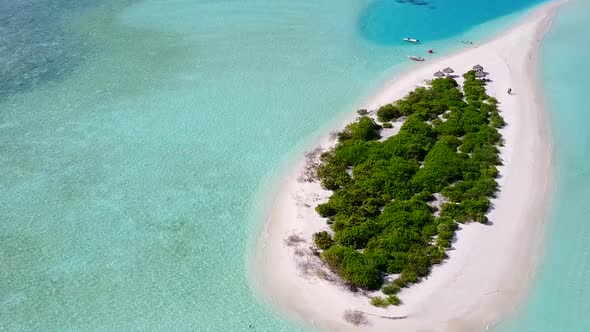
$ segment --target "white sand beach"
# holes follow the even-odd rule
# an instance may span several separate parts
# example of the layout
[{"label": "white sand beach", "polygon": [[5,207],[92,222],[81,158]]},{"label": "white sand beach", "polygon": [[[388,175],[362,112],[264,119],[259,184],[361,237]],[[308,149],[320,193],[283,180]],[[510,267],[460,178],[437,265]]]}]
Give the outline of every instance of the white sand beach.
[{"label": "white sand beach", "polygon": [[[508,125],[500,131],[505,141],[500,153],[504,164],[499,168],[501,176],[498,180],[501,187],[498,197],[492,200],[493,207],[488,215],[491,225],[475,223],[462,225],[448,259],[443,264],[435,266],[430,276],[420,283],[402,291],[399,295],[404,304],[383,309],[372,306],[366,296],[356,295],[331,282],[318,277],[305,251],[310,247],[312,234],[327,228],[326,221],[313,210],[317,204],[326,201],[331,192],[322,189],[318,183],[311,183],[298,180],[306,167],[304,158],[294,167],[277,192],[257,243],[252,279],[269,303],[295,320],[302,320],[322,331],[481,331],[515,311],[521,303],[535,273],[540,254],[548,203],[552,192],[552,149],[543,99],[537,87],[538,48],[556,10],[562,2],[553,2],[539,7],[509,30],[493,40],[450,56],[415,64],[409,72],[396,76],[361,107],[370,110],[399,99],[431,77],[433,73],[449,66],[461,75],[476,64],[482,65],[493,81],[487,85],[488,94],[498,99],[501,113]],[[343,313],[348,310],[357,310],[372,314],[406,318],[394,320],[368,315],[369,325],[354,326],[343,320]],[[335,143],[327,132],[325,137],[309,150],[319,146],[327,149]],[[294,233],[306,241],[286,245],[286,239]],[[507,95],[508,88],[512,88],[513,94]],[[352,113],[349,122],[357,115]],[[402,124],[394,123],[397,128]]]}]

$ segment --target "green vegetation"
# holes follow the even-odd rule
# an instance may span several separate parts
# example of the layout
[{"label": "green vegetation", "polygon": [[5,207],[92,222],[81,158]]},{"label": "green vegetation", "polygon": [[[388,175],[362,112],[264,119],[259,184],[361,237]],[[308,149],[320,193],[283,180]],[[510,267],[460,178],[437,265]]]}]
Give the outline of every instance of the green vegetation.
[{"label": "green vegetation", "polygon": [[386,285],[382,287],[382,292],[386,295],[394,295],[398,293],[401,289],[400,287],[394,284],[389,284],[391,285]]},{"label": "green vegetation", "polygon": [[371,298],[371,304],[377,307],[381,307],[383,308],[389,306],[388,300],[384,298],[379,296],[377,296]]},{"label": "green vegetation", "polygon": [[385,298],[379,296],[373,297],[371,299],[371,304],[377,307],[379,307],[384,308],[389,306],[390,305],[397,305],[401,304],[401,300],[395,295],[392,295]]},{"label": "green vegetation", "polygon": [[323,231],[321,232],[315,233],[313,237],[314,241],[314,242],[318,248],[322,250],[326,250],[330,248],[334,243],[334,241],[331,236],[327,231]]},{"label": "green vegetation", "polygon": [[[316,206],[317,213],[328,219],[335,236],[322,232],[314,235],[315,244],[322,250],[321,256],[328,266],[352,286],[368,290],[381,289],[388,298],[374,297],[371,301],[376,307],[400,303],[396,295],[400,290],[428,275],[433,265],[439,263],[447,257],[446,252],[451,246],[458,223],[474,221],[485,223],[490,200],[498,189],[496,179],[500,163],[498,147],[501,143],[501,136],[496,129],[506,125],[497,110],[497,101],[486,94],[485,83],[475,78],[474,72],[467,72],[462,94],[453,78],[436,79],[427,87],[418,88],[399,101],[382,107],[377,111],[378,121],[385,122],[407,117],[398,134],[380,143],[380,126],[368,116],[361,116],[338,134],[339,141],[336,147],[321,156],[317,174],[323,187],[334,192],[328,202]],[[442,195],[445,200],[437,214],[433,202],[435,193]],[[399,274],[392,284],[383,286],[383,274]]]},{"label": "green vegetation", "polygon": [[387,300],[390,305],[394,305],[396,306],[400,304],[401,304],[401,300],[395,295],[390,295],[392,296],[388,296]]}]

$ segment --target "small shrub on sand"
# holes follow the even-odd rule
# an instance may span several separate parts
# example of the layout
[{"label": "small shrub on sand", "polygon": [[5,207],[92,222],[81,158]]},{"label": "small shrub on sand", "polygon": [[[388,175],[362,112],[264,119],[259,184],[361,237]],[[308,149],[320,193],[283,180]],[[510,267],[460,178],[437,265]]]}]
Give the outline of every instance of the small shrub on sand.
[{"label": "small shrub on sand", "polygon": [[401,300],[395,295],[389,295],[387,299],[388,304],[396,306],[401,304]]},{"label": "small shrub on sand", "polygon": [[399,277],[395,280],[394,281],[394,285],[396,285],[401,288],[407,287],[410,284],[418,282],[418,278],[417,273],[411,270],[404,270]]},{"label": "small shrub on sand", "polygon": [[320,231],[322,232],[315,233],[313,236],[314,242],[318,248],[322,250],[326,250],[330,248],[334,243],[334,241],[331,236],[327,231]]},{"label": "small shrub on sand", "polygon": [[370,303],[374,306],[382,308],[385,308],[390,305],[389,304],[388,299],[378,296],[374,297],[372,297]]},{"label": "small shrub on sand", "polygon": [[391,295],[386,298],[385,298],[378,296],[371,298],[371,304],[376,307],[385,308],[391,305],[397,306],[401,304],[401,300],[396,296],[398,295]]},{"label": "small shrub on sand", "polygon": [[398,293],[401,289],[398,285],[394,284],[390,284],[382,287],[382,292],[386,295],[394,295]]}]

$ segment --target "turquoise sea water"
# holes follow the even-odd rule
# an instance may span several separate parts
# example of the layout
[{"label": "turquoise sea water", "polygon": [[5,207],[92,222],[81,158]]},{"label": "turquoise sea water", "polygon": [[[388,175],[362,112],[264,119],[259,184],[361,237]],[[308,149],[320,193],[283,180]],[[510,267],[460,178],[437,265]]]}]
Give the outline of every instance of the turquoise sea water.
[{"label": "turquoise sea water", "polygon": [[[250,323],[259,331],[296,331],[304,329],[291,323],[266,306],[250,288],[247,275],[248,257],[261,222],[259,213],[267,198],[257,194],[270,190],[269,180],[287,168],[286,161],[299,155],[318,131],[340,118],[392,73],[406,67],[405,55],[435,48],[442,54],[464,46],[458,41],[468,38],[476,43],[504,28],[537,0],[499,1],[477,1],[480,12],[474,13],[473,0],[383,1],[233,1],[188,0],[152,1],[81,1],[39,0],[0,3],[0,74],[0,294],[0,331],[150,330],[247,331]],[[398,40],[410,33],[400,25],[414,28],[412,35],[429,42],[424,45],[405,45]],[[511,16],[487,23],[506,14]]]},{"label": "turquoise sea water", "polygon": [[590,69],[587,65],[587,56],[590,52],[590,44],[587,37],[590,31],[587,23],[590,19],[590,3],[583,0],[572,0],[562,7],[549,32],[542,48],[542,86],[547,98],[552,132],[555,144],[555,154],[557,173],[556,192],[547,234],[546,254],[528,302],[513,320],[500,325],[496,330],[500,332],[545,332],[562,331],[567,332],[590,331],[590,312],[588,304],[590,300],[590,225],[588,221],[590,189],[590,164],[588,160],[590,148],[590,136],[586,125],[590,122],[590,115],[585,97],[587,93],[585,82],[590,75]]}]

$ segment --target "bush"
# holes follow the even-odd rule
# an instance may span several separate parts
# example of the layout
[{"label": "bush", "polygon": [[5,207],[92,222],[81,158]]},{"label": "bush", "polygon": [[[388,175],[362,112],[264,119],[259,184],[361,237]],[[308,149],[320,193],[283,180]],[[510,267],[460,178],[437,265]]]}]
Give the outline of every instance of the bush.
[{"label": "bush", "polygon": [[365,247],[369,240],[381,232],[381,230],[378,224],[371,221],[367,221],[360,224],[351,226],[336,233],[334,240],[340,245],[353,247],[357,249],[361,249]]},{"label": "bush", "polygon": [[331,236],[327,231],[320,231],[322,232],[315,233],[313,237],[314,241],[314,242],[318,248],[322,250],[326,250],[330,248],[334,243],[334,241]]},{"label": "bush", "polygon": [[346,167],[350,167],[361,163],[365,161],[369,156],[370,150],[371,152],[372,142],[367,142],[359,140],[351,140],[339,143],[334,150],[334,159],[338,161],[334,163],[336,164],[342,169],[346,171]]},{"label": "bush", "polygon": [[[481,197],[493,197],[497,189],[497,184],[493,177],[484,177],[477,180],[465,181],[460,181],[452,185],[445,187],[440,193],[452,202],[461,202],[467,199],[477,199]],[[490,170],[489,174],[494,174]]]},{"label": "bush", "polygon": [[333,246],[321,253],[321,257],[327,264],[330,269],[335,272],[340,272],[342,264],[348,248],[343,247],[339,246]]},{"label": "bush", "polygon": [[425,159],[424,167],[417,172],[413,179],[413,183],[422,190],[427,190],[433,192],[438,192],[447,184],[452,183],[461,179],[463,174],[464,162],[465,159],[456,152],[456,148],[454,140],[448,140],[440,139],[429,152]]},{"label": "bush", "polygon": [[402,126],[400,130],[400,133],[415,135],[422,135],[426,137],[434,139],[438,136],[432,127],[417,117],[415,116],[410,116]]},{"label": "bush", "polygon": [[393,126],[390,122],[386,122],[382,124],[383,128],[393,128]]},{"label": "bush", "polygon": [[350,254],[344,257],[344,260],[342,266],[342,275],[343,279],[362,289],[371,290],[379,289],[382,283],[381,271],[379,271],[373,266],[366,261],[363,255],[355,251],[353,252],[356,254]]},{"label": "bush", "polygon": [[339,273],[344,280],[359,288],[370,290],[378,289],[382,283],[381,273],[369,262],[365,259],[364,255],[349,247],[334,245],[322,253],[321,256],[333,272]]},{"label": "bush", "polygon": [[430,202],[434,200],[435,198],[433,194],[429,191],[426,191],[426,190],[416,194],[415,199],[421,201],[426,202]]},{"label": "bush", "polygon": [[432,89],[437,92],[444,92],[450,90],[455,90],[458,85],[458,84],[453,78],[449,77],[444,77],[446,78],[438,78],[433,80],[431,84],[432,85]]},{"label": "bush", "polygon": [[334,190],[345,186],[351,182],[351,178],[347,172],[346,163],[344,159],[343,161],[335,151],[329,151],[324,153],[320,157],[320,163],[317,168],[317,175],[320,180],[323,187],[329,190]]},{"label": "bush", "polygon": [[346,126],[345,130],[339,133],[338,137],[340,141],[351,140],[362,140],[366,141],[380,139],[379,131],[381,127],[375,123],[372,119],[366,116],[362,116],[355,122],[351,123]]},{"label": "bush", "polygon": [[377,119],[381,122],[387,122],[398,118],[403,115],[402,114],[399,108],[394,105],[390,104],[388,104],[379,108],[377,112]]},{"label": "bush", "polygon": [[442,116],[447,120],[438,124],[438,122],[434,123],[436,131],[442,135],[462,136],[465,132],[464,128],[463,123],[462,111],[456,109],[451,112],[446,113]]},{"label": "bush", "polygon": [[441,213],[442,216],[449,217],[458,222],[465,223],[465,222],[476,221],[482,223],[486,223],[487,219],[485,216],[489,208],[489,199],[485,197],[481,197],[476,199],[466,199],[460,203],[456,204],[452,203],[447,203],[443,205]]},{"label": "bush", "polygon": [[408,269],[404,269],[401,274],[398,278],[394,280],[394,284],[401,288],[403,288],[407,287],[411,284],[415,283],[418,281],[418,277],[415,271],[410,270]]},{"label": "bush", "polygon": [[426,155],[433,145],[435,140],[420,134],[414,135],[401,132],[396,135],[391,137],[385,141],[381,151],[383,154],[394,155],[409,160],[411,159],[420,161],[423,160]]},{"label": "bush", "polygon": [[401,275],[400,278],[404,280],[408,284],[412,283],[416,283],[418,281],[418,277],[415,271],[409,270],[404,270]]},{"label": "bush", "polygon": [[377,307],[384,308],[388,307],[390,304],[388,300],[382,297],[378,296],[371,298],[371,303],[372,305]]},{"label": "bush", "polygon": [[316,208],[316,212],[321,216],[325,218],[328,217],[334,216],[337,212],[334,208],[332,208],[329,202],[327,203],[319,204]]},{"label": "bush", "polygon": [[396,296],[398,295],[389,295],[387,299],[388,304],[392,305],[397,306],[401,304],[401,300]]},{"label": "bush", "polygon": [[389,284],[382,287],[382,292],[386,295],[394,295],[398,293],[402,289],[397,285],[393,284]]},{"label": "bush", "polygon": [[490,115],[490,119],[491,125],[495,127],[496,128],[503,128],[506,124],[504,120],[499,114],[498,112],[492,112]]}]

